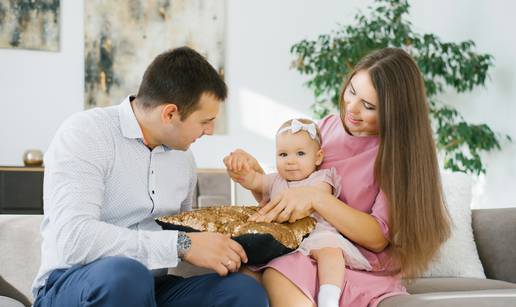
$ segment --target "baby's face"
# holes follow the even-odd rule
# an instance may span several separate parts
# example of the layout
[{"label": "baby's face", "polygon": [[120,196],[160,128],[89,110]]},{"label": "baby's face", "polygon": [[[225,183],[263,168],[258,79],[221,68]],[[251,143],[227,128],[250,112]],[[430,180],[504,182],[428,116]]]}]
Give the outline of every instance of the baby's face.
[{"label": "baby's face", "polygon": [[323,157],[322,151],[316,141],[311,138],[307,132],[301,131],[293,134],[289,131],[285,131],[276,137],[276,164],[278,172],[281,177],[289,181],[298,181],[306,178],[316,170],[317,166],[321,164]]}]

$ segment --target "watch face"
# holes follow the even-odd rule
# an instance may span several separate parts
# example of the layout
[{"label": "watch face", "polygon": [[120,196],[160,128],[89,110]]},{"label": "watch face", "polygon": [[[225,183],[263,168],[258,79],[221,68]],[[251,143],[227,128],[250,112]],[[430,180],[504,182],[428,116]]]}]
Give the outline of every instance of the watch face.
[{"label": "watch face", "polygon": [[183,232],[179,232],[178,237],[177,244],[178,256],[181,258],[187,253],[191,246],[191,239]]}]

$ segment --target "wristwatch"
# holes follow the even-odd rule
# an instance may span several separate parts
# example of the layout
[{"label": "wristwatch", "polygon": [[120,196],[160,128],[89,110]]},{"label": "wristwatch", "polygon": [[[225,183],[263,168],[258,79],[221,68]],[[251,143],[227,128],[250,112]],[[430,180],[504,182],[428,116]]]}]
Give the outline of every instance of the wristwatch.
[{"label": "wristwatch", "polygon": [[184,260],[184,258],[190,249],[191,245],[191,240],[189,236],[187,236],[185,232],[181,231],[178,232],[177,243],[177,249],[178,257],[182,260]]}]

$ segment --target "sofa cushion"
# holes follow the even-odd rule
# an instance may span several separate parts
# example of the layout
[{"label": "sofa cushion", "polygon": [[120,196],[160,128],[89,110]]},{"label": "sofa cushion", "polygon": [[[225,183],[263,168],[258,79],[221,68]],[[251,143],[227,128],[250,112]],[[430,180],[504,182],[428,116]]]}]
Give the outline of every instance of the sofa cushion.
[{"label": "sofa cushion", "polygon": [[40,226],[43,215],[0,215],[0,275],[8,282],[21,292],[28,298],[32,298],[31,285],[37,273],[40,264],[41,242]]},{"label": "sofa cushion", "polygon": [[411,307],[415,306],[420,307],[460,307],[464,306],[475,307],[501,307],[516,306],[516,289],[499,289],[495,290],[464,291],[446,292],[437,292],[421,294],[391,296],[381,301],[378,305],[378,307]]},{"label": "sofa cushion", "polygon": [[484,267],[485,272],[488,278],[503,280],[516,283],[516,208],[501,208],[499,209],[491,209],[473,210],[473,228],[479,254]]},{"label": "sofa cushion", "polygon": [[485,278],[483,268],[479,258],[473,235],[471,220],[472,180],[470,176],[462,173],[458,173],[442,172],[442,181],[444,194],[452,223],[452,230],[450,238],[441,246],[435,258],[430,264],[429,269],[422,275],[425,277],[462,277]]},{"label": "sofa cushion", "polygon": [[516,289],[516,284],[497,280],[473,278],[418,278],[409,283],[405,282],[405,286],[410,294],[416,294],[432,292],[459,291],[474,291],[479,290],[502,289]]}]

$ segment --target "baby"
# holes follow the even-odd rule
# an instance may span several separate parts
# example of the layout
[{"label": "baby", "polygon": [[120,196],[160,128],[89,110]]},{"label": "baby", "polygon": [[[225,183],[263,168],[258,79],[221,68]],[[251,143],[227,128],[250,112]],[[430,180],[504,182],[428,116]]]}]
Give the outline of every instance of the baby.
[{"label": "baby", "polygon": [[[285,189],[292,187],[304,187],[309,186],[320,189],[337,197],[340,195],[341,181],[334,169],[319,169],[324,156],[321,146],[321,135],[317,126],[313,121],[306,119],[294,119],[286,122],[280,127],[276,135],[276,165],[278,173],[264,175],[248,168],[239,169],[238,173],[240,178],[238,182],[245,188],[253,192],[258,202],[263,206],[272,198]],[[318,214],[314,212],[311,216],[317,220],[316,227],[310,235],[303,240],[297,251],[310,256],[317,260],[319,282],[320,286],[318,298],[318,306],[338,306],[345,268],[346,265],[352,269],[371,270],[370,264],[354,245]],[[230,171],[234,171],[229,164],[225,164]]]}]

